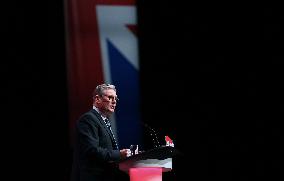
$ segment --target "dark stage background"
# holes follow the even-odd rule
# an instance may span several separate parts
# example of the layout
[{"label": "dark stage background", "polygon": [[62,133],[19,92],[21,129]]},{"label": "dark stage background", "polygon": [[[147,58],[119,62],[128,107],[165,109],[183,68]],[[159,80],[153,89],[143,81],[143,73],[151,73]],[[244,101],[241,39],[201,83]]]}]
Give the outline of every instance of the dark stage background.
[{"label": "dark stage background", "polygon": [[[155,128],[159,136],[169,135],[175,141],[175,147],[183,153],[175,159],[173,172],[165,174],[165,180],[258,180],[264,177],[282,177],[280,168],[283,151],[281,147],[283,140],[283,134],[280,124],[283,120],[283,12],[279,6],[265,4],[251,5],[245,4],[185,3],[166,1],[145,1],[138,1],[138,30],[140,45],[142,114],[143,120]],[[25,137],[18,144],[24,150],[20,156],[25,158],[22,168],[30,178],[68,181],[71,165],[71,149],[69,144],[68,119],[68,95],[66,75],[64,22],[63,3],[59,1],[48,1],[48,11],[26,12],[17,16],[17,27],[24,27],[20,34],[18,54],[14,57],[19,61],[18,74],[11,84],[17,84],[10,94],[19,96],[12,115],[20,116],[20,129],[24,129]]]}]

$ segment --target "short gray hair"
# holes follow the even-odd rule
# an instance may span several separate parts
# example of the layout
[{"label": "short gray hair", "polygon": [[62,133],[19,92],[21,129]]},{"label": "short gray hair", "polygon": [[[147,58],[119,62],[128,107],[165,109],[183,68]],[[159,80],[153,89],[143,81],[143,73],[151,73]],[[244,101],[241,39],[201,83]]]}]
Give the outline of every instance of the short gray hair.
[{"label": "short gray hair", "polygon": [[101,96],[103,95],[105,90],[111,89],[115,91],[116,93],[116,89],[114,85],[110,84],[101,84],[97,86],[96,86],[95,90],[93,92],[93,97],[95,97],[97,95]]}]

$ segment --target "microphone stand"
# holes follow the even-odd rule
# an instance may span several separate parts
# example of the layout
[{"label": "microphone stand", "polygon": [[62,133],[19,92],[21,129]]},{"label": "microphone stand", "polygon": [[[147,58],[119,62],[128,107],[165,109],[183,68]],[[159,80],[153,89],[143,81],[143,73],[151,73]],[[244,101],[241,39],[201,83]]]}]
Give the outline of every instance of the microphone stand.
[{"label": "microphone stand", "polygon": [[145,123],[143,123],[144,126],[149,130],[151,130],[149,132],[152,138],[153,144],[154,142],[154,147],[156,148],[161,146],[157,136],[157,134],[155,130],[147,124]]}]

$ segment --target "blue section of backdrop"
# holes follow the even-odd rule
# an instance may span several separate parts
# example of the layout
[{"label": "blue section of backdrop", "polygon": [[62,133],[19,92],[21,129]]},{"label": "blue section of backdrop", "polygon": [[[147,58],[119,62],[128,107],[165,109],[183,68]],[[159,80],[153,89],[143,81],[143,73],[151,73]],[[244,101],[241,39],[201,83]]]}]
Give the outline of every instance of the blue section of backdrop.
[{"label": "blue section of backdrop", "polygon": [[118,133],[119,138],[120,148],[128,148],[132,144],[137,144],[142,145],[142,138],[141,124],[139,124],[141,118],[140,101],[140,87],[139,78],[140,74],[126,59],[109,41],[108,45],[110,64],[111,74],[113,84],[117,86],[118,93],[119,97],[119,101],[117,107],[116,114],[116,121]]}]

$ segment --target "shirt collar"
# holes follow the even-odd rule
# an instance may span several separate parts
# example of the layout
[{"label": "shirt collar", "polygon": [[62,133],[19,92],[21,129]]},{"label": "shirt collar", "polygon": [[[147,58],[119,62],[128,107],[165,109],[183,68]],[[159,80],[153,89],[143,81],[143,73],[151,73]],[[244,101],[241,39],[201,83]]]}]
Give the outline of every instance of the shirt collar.
[{"label": "shirt collar", "polygon": [[105,122],[107,118],[108,117],[103,116],[100,111],[99,111],[97,107],[93,106],[93,110],[94,108],[100,115]]}]

